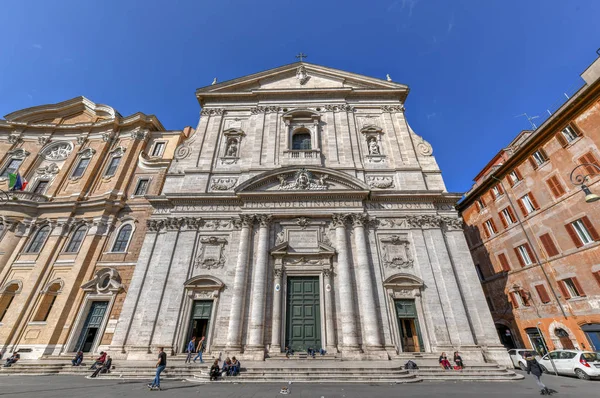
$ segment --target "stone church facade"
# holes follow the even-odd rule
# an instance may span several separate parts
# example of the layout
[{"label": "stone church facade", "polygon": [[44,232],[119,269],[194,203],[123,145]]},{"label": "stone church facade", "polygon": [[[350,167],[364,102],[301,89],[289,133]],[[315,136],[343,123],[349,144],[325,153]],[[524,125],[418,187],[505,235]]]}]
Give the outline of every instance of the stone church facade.
[{"label": "stone church facade", "polygon": [[466,360],[510,362],[499,341],[454,206],[460,195],[447,193],[430,145],[408,126],[403,108],[409,89],[404,85],[301,62],[198,89],[196,94],[203,111],[195,133],[175,150],[175,158],[166,176],[162,194],[147,197],[154,209],[109,351],[118,358],[148,359],[159,345],[174,353],[182,353],[190,336],[207,336],[206,350],[213,355],[236,355],[246,360],[280,356],[286,346],[303,351],[310,346],[349,359],[394,359],[404,352],[437,352],[460,350]]}]

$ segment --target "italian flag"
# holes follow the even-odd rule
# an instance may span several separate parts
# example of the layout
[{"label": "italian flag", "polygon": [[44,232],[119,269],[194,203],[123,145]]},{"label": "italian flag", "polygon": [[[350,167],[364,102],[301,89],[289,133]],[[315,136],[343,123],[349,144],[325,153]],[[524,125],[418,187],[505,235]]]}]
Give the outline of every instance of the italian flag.
[{"label": "italian flag", "polygon": [[28,181],[21,177],[20,173],[9,173],[9,189],[13,191],[24,191],[28,183]]}]

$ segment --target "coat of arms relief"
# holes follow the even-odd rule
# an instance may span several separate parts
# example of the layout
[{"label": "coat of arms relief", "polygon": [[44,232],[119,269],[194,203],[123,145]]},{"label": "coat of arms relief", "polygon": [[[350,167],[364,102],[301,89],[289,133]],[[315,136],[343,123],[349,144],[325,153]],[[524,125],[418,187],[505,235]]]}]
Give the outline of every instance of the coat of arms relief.
[{"label": "coat of arms relief", "polygon": [[414,260],[409,246],[410,243],[406,235],[393,235],[382,239],[381,239],[383,259],[384,266],[392,268],[409,268],[413,266]]},{"label": "coat of arms relief", "polygon": [[279,179],[280,184],[278,188],[280,190],[328,190],[328,185],[326,182],[328,175],[324,174],[317,176],[311,172],[305,169],[301,169],[294,173],[292,178],[288,179],[289,174],[282,174],[276,177]]}]

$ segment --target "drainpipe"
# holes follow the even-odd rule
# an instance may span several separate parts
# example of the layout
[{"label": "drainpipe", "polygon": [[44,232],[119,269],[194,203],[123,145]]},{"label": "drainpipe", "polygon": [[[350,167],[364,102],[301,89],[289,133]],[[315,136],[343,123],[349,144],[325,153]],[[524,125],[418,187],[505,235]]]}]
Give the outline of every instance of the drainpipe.
[{"label": "drainpipe", "polygon": [[515,210],[514,212],[516,216],[518,222],[525,235],[527,241],[533,251],[537,265],[539,265],[548,283],[550,289],[565,319],[568,317],[561,303],[549,277],[540,260],[537,252],[529,235],[513,202],[509,194],[509,191],[505,189],[502,180],[497,178],[493,175],[491,175],[491,178],[499,182],[508,199],[510,204]]}]

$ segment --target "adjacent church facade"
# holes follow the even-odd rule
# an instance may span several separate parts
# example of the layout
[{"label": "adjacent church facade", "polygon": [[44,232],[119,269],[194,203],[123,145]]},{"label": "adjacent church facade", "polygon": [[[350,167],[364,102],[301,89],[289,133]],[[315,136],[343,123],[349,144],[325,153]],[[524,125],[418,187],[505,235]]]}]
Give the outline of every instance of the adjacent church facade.
[{"label": "adjacent church facade", "polygon": [[146,196],[153,208],[142,247],[108,351],[117,358],[150,359],[156,347],[164,347],[168,352],[181,353],[191,336],[206,336],[207,352],[257,360],[281,355],[286,346],[297,351],[315,347],[348,359],[393,359],[406,352],[434,352],[459,350],[467,360],[510,363],[505,349],[501,346],[462,231],[462,224],[454,206],[460,195],[447,193],[430,145],[412,130],[405,119],[404,105],[409,89],[404,85],[301,62],[198,89],[196,95],[203,110],[195,133],[176,148],[161,194]]}]

